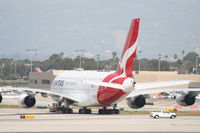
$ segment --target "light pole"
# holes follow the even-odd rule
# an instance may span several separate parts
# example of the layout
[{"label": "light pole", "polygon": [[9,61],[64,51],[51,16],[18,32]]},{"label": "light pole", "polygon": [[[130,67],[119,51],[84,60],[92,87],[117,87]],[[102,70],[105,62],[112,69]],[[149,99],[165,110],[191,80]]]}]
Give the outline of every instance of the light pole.
[{"label": "light pole", "polygon": [[17,63],[15,61],[15,78],[17,74]]},{"label": "light pole", "polygon": [[138,68],[138,72],[140,72],[140,64],[141,66],[140,61],[140,56],[142,52],[141,49],[139,52],[138,50],[138,55],[139,55],[138,59],[139,63],[138,66],[139,64]]},{"label": "light pole", "polygon": [[199,55],[197,53],[196,58],[196,75],[198,71],[198,57]]},{"label": "light pole", "polygon": [[83,52],[86,52],[86,50],[75,50],[75,52],[80,52],[80,64],[79,66],[81,69],[82,65],[81,67],[82,62],[81,64],[82,60],[81,62],[81,56]]},{"label": "light pole", "polygon": [[14,66],[14,73],[16,78],[17,72],[17,61],[13,60],[12,62],[11,60],[11,75],[13,71],[12,63]]},{"label": "light pole", "polygon": [[158,57],[159,55],[158,62],[158,71],[160,71],[160,64],[161,56],[163,55],[159,54]]},{"label": "light pole", "polygon": [[32,56],[34,52],[34,55],[37,51],[38,50],[29,49],[25,50],[30,53],[31,53],[31,73],[32,71]]},{"label": "light pole", "polygon": [[10,66],[10,81],[11,79],[12,71],[13,67],[12,69],[12,63],[13,63],[11,59]]},{"label": "light pole", "polygon": [[101,55],[97,54],[97,72],[99,68],[99,62],[100,56]]}]

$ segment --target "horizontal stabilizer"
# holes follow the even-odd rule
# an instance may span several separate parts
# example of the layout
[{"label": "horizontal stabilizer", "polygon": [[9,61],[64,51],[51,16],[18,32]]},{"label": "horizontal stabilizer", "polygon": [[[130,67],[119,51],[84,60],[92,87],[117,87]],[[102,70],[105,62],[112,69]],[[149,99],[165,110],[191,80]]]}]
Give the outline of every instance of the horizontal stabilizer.
[{"label": "horizontal stabilizer", "polygon": [[105,82],[101,82],[87,81],[83,81],[84,83],[98,86],[102,86],[109,87],[117,89],[125,90],[125,89],[122,85],[118,84],[110,83]]}]

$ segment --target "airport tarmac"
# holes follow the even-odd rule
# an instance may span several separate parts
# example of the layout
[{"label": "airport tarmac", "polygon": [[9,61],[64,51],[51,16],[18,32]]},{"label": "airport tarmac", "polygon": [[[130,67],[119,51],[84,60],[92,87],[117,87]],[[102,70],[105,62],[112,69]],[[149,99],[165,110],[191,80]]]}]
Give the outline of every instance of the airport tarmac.
[{"label": "airport tarmac", "polygon": [[[49,113],[48,109],[4,109],[0,108],[0,132],[56,132],[79,131],[98,131],[102,132],[106,131],[113,132],[200,132],[200,116],[179,116],[175,119],[155,119],[151,118],[147,115],[118,115],[106,115],[92,114],[88,115],[84,114],[65,114]],[[35,119],[20,119],[20,114],[30,114],[35,115]]]},{"label": "airport tarmac", "polygon": [[[90,115],[78,114],[68,114],[50,113],[48,109],[26,109],[20,108],[16,109],[8,108],[0,108],[0,132],[56,132],[79,131],[84,131],[107,132],[105,131],[114,132],[200,132],[200,116],[179,116],[175,119],[155,119],[157,120],[151,118],[147,115],[121,115],[123,114],[117,115],[99,115],[94,113]],[[155,104],[153,106],[147,105],[143,108],[139,109],[138,111],[142,110],[147,111],[159,111],[160,109],[171,108],[177,106],[176,101],[172,100],[151,100],[148,102],[152,102]],[[39,95],[36,96],[37,101],[36,106],[46,106],[51,105],[52,101],[51,97],[44,98]],[[18,105],[17,98],[4,98],[1,104],[8,105]],[[192,108],[186,107],[188,108],[179,109],[177,110],[186,111],[200,111],[200,103],[196,102],[194,106],[198,108]],[[35,115],[35,119],[20,119],[20,114],[31,114]],[[128,107],[125,100],[119,103],[118,108],[123,108],[126,110],[135,110]]]}]

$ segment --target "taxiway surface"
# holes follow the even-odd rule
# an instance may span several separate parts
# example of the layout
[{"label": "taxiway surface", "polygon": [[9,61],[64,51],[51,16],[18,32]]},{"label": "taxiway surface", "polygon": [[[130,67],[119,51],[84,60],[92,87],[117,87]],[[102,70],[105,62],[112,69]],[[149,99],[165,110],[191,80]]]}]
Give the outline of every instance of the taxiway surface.
[{"label": "taxiway surface", "polygon": [[[0,109],[0,132],[55,132],[78,131],[98,131],[103,132],[101,131],[122,132],[133,132],[137,131],[142,132],[194,132],[200,132],[200,116],[179,116],[175,119],[153,119],[146,115],[103,115],[93,114],[89,115],[79,114],[63,114],[49,113],[47,109]],[[35,115],[35,119],[20,119],[20,114],[31,114]]]}]

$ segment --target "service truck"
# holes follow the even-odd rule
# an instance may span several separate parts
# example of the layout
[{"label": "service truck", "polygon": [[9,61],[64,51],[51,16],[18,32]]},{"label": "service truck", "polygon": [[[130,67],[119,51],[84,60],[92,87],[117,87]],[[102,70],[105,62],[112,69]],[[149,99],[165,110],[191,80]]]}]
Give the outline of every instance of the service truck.
[{"label": "service truck", "polygon": [[161,118],[159,117],[165,118],[169,118],[173,119],[176,118],[176,113],[169,112],[169,111],[162,110],[159,112],[152,112],[150,113],[150,117],[152,117],[156,119]]}]

